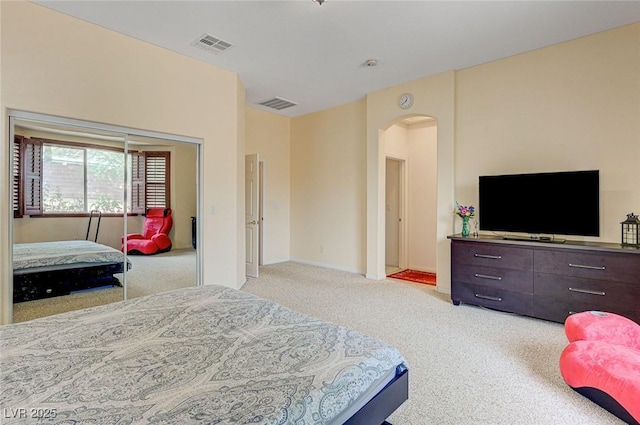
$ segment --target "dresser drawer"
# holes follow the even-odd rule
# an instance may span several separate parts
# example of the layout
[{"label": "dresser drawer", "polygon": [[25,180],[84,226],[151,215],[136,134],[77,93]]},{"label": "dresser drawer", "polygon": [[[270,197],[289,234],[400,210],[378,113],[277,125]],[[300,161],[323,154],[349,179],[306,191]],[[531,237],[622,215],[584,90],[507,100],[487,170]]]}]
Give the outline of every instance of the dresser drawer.
[{"label": "dresser drawer", "polygon": [[452,281],[485,286],[527,293],[533,293],[533,272],[528,271],[494,267],[487,267],[475,265],[461,264],[455,264],[452,268]]},{"label": "dresser drawer", "polygon": [[600,311],[606,311],[618,314],[640,323],[640,310],[626,306],[617,306],[613,308],[608,308],[597,302],[591,302],[588,300],[582,300],[558,298],[552,296],[534,295],[533,312],[533,316],[547,320],[563,323],[570,314],[593,310]]},{"label": "dresser drawer", "polygon": [[506,311],[529,316],[532,314],[533,306],[533,295],[524,293],[479,285],[456,283],[458,284],[452,285],[452,292],[451,296],[454,304],[461,302],[469,304],[478,305],[498,310]]},{"label": "dresser drawer", "polygon": [[489,267],[495,267],[522,270],[533,270],[533,251],[529,249],[519,248],[509,246],[492,244],[467,242],[461,242],[453,241],[452,246],[452,264],[464,264]]},{"label": "dresser drawer", "polygon": [[595,253],[572,251],[536,250],[534,254],[534,268],[536,272],[589,279],[623,282],[640,284],[640,256],[631,254]]},{"label": "dresser drawer", "polygon": [[579,302],[594,303],[601,306],[599,309],[626,308],[635,309],[637,305],[640,309],[640,286],[633,284],[562,276],[534,273],[534,295],[542,295],[567,300]]}]

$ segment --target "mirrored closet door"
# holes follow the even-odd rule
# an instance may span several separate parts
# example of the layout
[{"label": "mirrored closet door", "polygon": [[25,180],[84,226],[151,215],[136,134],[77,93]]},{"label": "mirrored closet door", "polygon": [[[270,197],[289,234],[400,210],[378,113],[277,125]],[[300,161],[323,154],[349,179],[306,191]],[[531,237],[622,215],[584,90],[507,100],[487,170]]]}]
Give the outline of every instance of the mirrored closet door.
[{"label": "mirrored closet door", "polygon": [[[199,144],[161,137],[157,133],[117,131],[109,126],[15,111],[10,117],[13,209],[12,235],[13,243],[13,322],[19,322],[71,310],[106,304],[132,297],[198,284],[199,278],[194,226],[198,209],[198,158]],[[162,229],[166,233],[165,244],[159,247],[147,243],[149,228],[157,229],[157,220],[168,222]]]}]

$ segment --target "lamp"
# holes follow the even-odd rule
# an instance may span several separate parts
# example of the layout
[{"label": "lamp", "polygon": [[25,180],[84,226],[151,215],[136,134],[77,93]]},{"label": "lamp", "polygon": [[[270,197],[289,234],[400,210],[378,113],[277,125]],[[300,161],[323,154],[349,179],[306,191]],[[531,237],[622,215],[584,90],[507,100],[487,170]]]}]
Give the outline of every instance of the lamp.
[{"label": "lamp", "polygon": [[314,2],[319,3],[317,4],[321,5],[323,4],[325,0],[311,0]]},{"label": "lamp", "polygon": [[629,213],[631,214],[627,214],[627,219],[623,222],[621,222],[621,234],[622,242],[621,240],[623,246],[629,246],[640,247],[640,220],[638,216],[634,215],[634,213]]}]

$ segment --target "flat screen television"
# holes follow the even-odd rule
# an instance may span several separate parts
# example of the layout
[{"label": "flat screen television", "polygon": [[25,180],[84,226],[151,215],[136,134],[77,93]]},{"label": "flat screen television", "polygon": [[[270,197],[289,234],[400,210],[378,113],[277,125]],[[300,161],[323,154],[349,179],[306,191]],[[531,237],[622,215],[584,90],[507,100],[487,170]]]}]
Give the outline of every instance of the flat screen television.
[{"label": "flat screen television", "polygon": [[557,235],[599,236],[599,170],[589,170],[587,171],[574,171],[539,173],[484,176],[479,176],[479,199],[478,210],[480,230],[504,232]]}]

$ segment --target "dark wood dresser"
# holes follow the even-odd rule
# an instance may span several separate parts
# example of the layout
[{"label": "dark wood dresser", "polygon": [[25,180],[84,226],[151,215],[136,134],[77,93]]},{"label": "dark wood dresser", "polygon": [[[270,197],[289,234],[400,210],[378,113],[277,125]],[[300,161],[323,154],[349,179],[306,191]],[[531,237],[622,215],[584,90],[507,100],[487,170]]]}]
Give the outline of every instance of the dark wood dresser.
[{"label": "dark wood dresser", "polygon": [[568,315],[581,311],[598,310],[620,314],[640,323],[640,249],[609,243],[567,241],[561,244],[535,241],[505,240],[498,236],[484,236],[463,238],[459,235],[451,235],[451,297],[454,304],[466,303],[563,323]]}]

